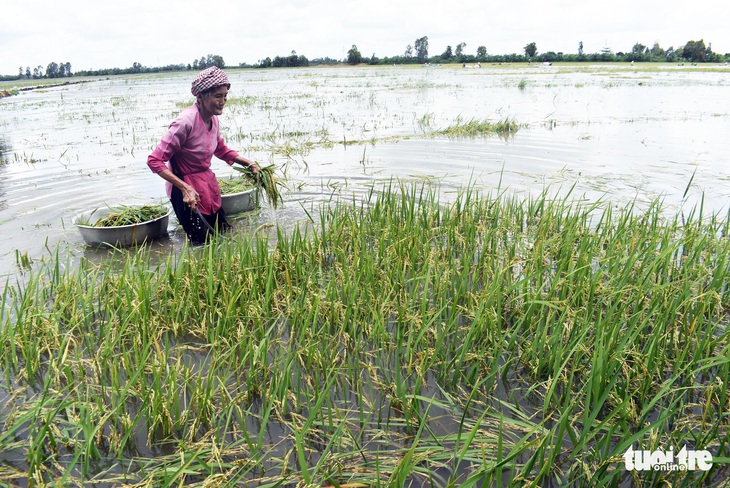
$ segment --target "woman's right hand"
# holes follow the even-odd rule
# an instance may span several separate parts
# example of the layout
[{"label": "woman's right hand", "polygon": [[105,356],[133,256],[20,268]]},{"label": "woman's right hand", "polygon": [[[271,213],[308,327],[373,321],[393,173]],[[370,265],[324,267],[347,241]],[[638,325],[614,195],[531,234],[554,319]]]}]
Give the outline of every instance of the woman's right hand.
[{"label": "woman's right hand", "polygon": [[186,185],[186,187],[182,191],[183,199],[183,203],[187,204],[193,211],[197,205],[200,201],[200,197],[196,190],[190,185]]}]

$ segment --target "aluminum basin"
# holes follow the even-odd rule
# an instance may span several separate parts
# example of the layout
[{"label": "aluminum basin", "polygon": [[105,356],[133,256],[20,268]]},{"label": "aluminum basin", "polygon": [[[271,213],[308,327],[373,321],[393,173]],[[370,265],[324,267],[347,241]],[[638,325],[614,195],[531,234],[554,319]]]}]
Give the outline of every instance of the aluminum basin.
[{"label": "aluminum basin", "polygon": [[227,215],[231,215],[243,212],[254,210],[258,203],[258,192],[256,188],[253,188],[242,192],[222,195],[222,208]]},{"label": "aluminum basin", "polygon": [[79,222],[88,222],[93,224],[115,210],[108,208],[100,208],[91,211],[85,212],[77,216],[73,222],[79,230],[86,244],[92,246],[99,246],[122,247],[141,244],[146,241],[152,241],[166,234],[169,221],[170,210],[164,215],[155,219],[137,224],[109,227],[98,227],[83,224]]}]

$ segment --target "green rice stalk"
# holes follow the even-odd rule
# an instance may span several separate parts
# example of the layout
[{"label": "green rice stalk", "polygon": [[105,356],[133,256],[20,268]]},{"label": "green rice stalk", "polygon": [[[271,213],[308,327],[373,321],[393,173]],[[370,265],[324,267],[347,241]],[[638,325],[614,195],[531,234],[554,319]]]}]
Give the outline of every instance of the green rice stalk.
[{"label": "green rice stalk", "polygon": [[256,187],[255,183],[248,178],[244,177],[238,178],[234,178],[219,178],[218,181],[221,193],[224,195],[239,193],[250,190]]},{"label": "green rice stalk", "polygon": [[96,227],[112,227],[138,224],[159,218],[168,213],[168,209],[163,205],[148,205],[138,206],[124,206],[111,208],[112,213],[105,217],[98,220],[93,226]]},{"label": "green rice stalk", "polygon": [[259,166],[259,171],[255,175],[250,168],[244,167],[234,166],[234,169],[242,173],[246,179],[259,189],[263,190],[267,201],[275,210],[282,202],[282,196],[279,187],[284,185],[278,179],[275,174],[275,164],[265,166]]}]

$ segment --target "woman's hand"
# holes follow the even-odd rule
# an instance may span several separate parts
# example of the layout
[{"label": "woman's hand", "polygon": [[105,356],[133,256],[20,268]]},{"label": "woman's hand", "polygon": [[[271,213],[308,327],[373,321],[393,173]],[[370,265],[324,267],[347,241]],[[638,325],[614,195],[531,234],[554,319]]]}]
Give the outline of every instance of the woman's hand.
[{"label": "woman's hand", "polygon": [[258,165],[254,162],[249,160],[248,159],[241,156],[237,156],[233,161],[238,163],[245,167],[249,168],[252,172],[253,174],[257,174],[258,173],[260,169]]},{"label": "woman's hand", "polygon": [[186,187],[181,190],[183,197],[183,203],[187,204],[193,211],[197,205],[200,201],[200,197],[197,191],[190,185],[186,185]]}]

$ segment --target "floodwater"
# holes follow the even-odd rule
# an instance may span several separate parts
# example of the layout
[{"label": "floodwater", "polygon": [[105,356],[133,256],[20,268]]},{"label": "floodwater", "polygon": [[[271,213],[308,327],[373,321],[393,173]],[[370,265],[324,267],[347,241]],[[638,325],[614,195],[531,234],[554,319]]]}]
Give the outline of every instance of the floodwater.
[{"label": "floodwater", "polygon": [[[702,201],[706,212],[727,213],[730,194],[730,159],[725,142],[730,131],[730,67],[703,67],[603,65],[597,66],[485,65],[480,69],[456,67],[375,67],[248,70],[228,70],[233,86],[220,124],[229,146],[261,164],[275,163],[283,172],[288,187],[283,208],[274,211],[268,207],[236,219],[237,230],[245,232],[270,223],[289,227],[306,220],[307,212],[334,198],[351,198],[393,178],[437,181],[446,199],[467,184],[486,192],[499,189],[522,195],[571,192],[577,198],[642,204],[661,197],[669,211],[687,211]],[[103,259],[104,253],[86,248],[72,221],[79,212],[106,205],[129,205],[165,201],[163,181],[147,169],[146,159],[178,112],[193,101],[188,88],[194,72],[172,74],[123,76],[95,79],[85,83],[29,91],[0,100],[0,276],[12,275],[59,248],[73,255]],[[496,122],[509,117],[523,126],[514,135],[453,138],[433,135],[435,131],[474,119]],[[184,238],[171,217],[169,235],[156,245],[163,253],[181,246]],[[220,177],[234,173],[225,163],[215,160],[214,169]]]}]

